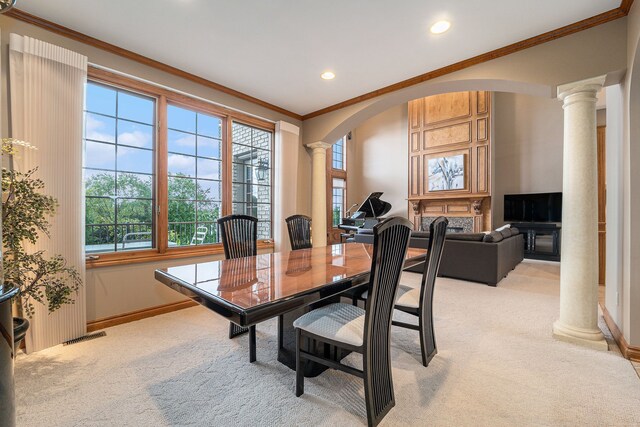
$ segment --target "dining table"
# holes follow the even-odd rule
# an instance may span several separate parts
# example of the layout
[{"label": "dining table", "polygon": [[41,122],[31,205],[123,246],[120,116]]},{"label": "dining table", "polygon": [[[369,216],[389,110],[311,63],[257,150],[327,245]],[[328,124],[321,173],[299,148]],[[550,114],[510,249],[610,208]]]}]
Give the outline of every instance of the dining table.
[{"label": "dining table", "polygon": [[[278,361],[295,370],[295,331],[293,325],[294,319],[315,308],[339,301],[348,292],[354,294],[367,289],[372,262],[373,245],[364,243],[342,243],[322,247],[260,254],[254,256],[221,260],[209,260],[155,270],[155,277],[158,281],[241,327],[248,327],[273,318],[278,318]],[[426,250],[419,248],[408,248],[404,268],[409,268],[425,260]],[[318,364],[308,364],[305,376],[315,376],[327,368]],[[318,347],[317,352],[327,351]],[[339,359],[347,354],[340,354]]]}]

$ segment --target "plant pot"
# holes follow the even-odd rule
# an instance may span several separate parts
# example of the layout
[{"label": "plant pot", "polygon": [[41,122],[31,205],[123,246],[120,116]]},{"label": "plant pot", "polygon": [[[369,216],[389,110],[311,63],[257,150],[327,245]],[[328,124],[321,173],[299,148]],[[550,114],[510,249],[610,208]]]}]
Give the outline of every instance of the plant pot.
[{"label": "plant pot", "polygon": [[18,349],[21,341],[23,340],[29,327],[29,321],[25,318],[13,317],[14,341],[14,349]]}]

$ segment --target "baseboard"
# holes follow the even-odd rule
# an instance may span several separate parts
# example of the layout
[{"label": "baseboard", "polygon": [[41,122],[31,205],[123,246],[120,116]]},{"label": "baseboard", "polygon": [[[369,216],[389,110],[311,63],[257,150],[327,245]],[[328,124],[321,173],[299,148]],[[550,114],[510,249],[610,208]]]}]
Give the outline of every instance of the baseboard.
[{"label": "baseboard", "polygon": [[603,316],[606,323],[620,349],[623,356],[628,359],[638,362],[640,362],[640,347],[631,346],[627,343],[625,338],[608,311],[605,306],[601,304],[600,306],[603,312]]},{"label": "baseboard", "polygon": [[183,301],[131,312],[119,315],[96,320],[87,323],[87,332],[89,333],[106,328],[139,320],[146,318],[168,313],[198,305],[195,301],[187,300],[188,301]]}]

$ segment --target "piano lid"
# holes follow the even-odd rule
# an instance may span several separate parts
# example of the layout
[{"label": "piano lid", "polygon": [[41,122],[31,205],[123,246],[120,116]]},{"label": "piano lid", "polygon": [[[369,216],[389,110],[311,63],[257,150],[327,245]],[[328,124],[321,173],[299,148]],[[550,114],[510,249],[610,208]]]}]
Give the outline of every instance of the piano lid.
[{"label": "piano lid", "polygon": [[384,215],[390,211],[392,206],[387,202],[380,199],[380,197],[384,192],[372,192],[367,198],[360,206],[358,209],[359,212],[364,212],[366,218],[376,218]]}]

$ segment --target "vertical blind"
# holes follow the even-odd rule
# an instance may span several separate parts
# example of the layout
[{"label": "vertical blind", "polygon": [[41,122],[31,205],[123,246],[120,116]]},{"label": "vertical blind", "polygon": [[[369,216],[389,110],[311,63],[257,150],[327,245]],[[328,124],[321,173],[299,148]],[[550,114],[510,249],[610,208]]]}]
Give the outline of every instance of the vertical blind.
[{"label": "vertical blind", "polygon": [[[14,167],[23,172],[38,166],[37,176],[45,182],[44,192],[56,198],[59,204],[56,216],[51,220],[50,239],[43,235],[31,250],[45,250],[46,256],[63,255],[70,265],[76,268],[85,283],[84,224],[84,203],[82,169],[82,143],[84,94],[87,75],[87,57],[74,52],[30,37],[10,34],[10,65],[11,135],[15,138],[27,141],[36,146],[38,150],[24,150],[14,160]],[[35,311],[26,340],[27,352],[37,351],[86,334],[86,308],[84,285],[75,296],[75,304],[66,305],[50,315],[45,305],[35,304]]]}]

